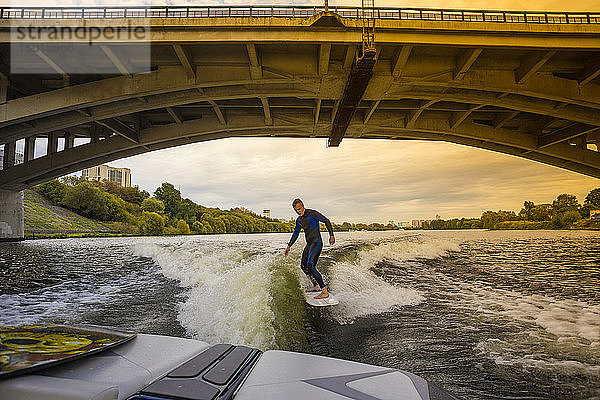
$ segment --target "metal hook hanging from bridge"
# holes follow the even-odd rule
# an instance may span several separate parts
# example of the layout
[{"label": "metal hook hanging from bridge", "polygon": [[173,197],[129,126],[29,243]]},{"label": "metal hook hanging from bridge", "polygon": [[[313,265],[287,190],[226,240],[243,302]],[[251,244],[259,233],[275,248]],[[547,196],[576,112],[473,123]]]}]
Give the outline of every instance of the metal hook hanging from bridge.
[{"label": "metal hook hanging from bridge", "polygon": [[362,30],[362,43],[361,54],[359,54],[359,59],[366,56],[368,58],[374,58],[376,51],[374,42],[375,20],[374,0],[361,0],[362,10],[361,8]]},{"label": "metal hook hanging from bridge", "polygon": [[375,17],[374,0],[362,0],[361,16],[362,22],[362,45],[353,64],[337,111],[334,118],[328,142],[328,146],[333,147],[337,147],[341,142],[363,96],[373,73],[373,68],[376,61],[376,50],[374,42]]}]

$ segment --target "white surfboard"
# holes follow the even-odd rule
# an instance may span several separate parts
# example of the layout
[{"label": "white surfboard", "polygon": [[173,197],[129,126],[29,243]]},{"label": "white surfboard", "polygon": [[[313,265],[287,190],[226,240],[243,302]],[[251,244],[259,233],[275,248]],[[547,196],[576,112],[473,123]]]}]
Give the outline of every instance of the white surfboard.
[{"label": "white surfboard", "polygon": [[315,299],[314,297],[318,296],[322,292],[318,291],[312,292],[308,292],[304,291],[305,298],[307,303],[312,306],[324,307],[325,306],[331,306],[339,304],[339,302],[330,292],[328,297],[323,299]]}]

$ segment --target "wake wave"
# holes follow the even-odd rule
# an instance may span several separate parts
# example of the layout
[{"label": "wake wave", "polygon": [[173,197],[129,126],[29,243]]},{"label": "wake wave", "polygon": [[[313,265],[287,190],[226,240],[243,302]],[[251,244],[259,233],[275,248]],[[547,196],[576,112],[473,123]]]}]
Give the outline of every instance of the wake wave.
[{"label": "wake wave", "polygon": [[[303,319],[306,308],[300,286],[300,280],[306,280],[298,265],[302,247],[296,245],[289,257],[284,257],[274,238],[224,242],[220,239],[200,238],[176,242],[142,243],[135,245],[134,252],[139,256],[150,257],[157,263],[166,277],[179,281],[181,286],[188,289],[178,307],[178,320],[192,337],[212,343],[225,342],[248,345],[262,349],[305,349],[307,342]],[[379,262],[392,259],[398,262],[420,258],[435,258],[457,248],[457,244],[420,238],[416,241],[403,238],[399,241],[364,246],[353,260],[327,262],[329,248],[325,249],[321,266],[331,290],[341,303],[329,310],[338,323],[347,324],[359,317],[381,313],[402,307],[419,304],[426,298],[416,289],[396,286],[377,276],[371,269]]]},{"label": "wake wave", "polygon": [[183,287],[190,288],[185,295],[186,300],[179,305],[178,319],[182,325],[193,337],[210,343],[225,342],[249,345],[260,348],[275,348],[275,332],[273,328],[274,314],[271,308],[271,274],[269,266],[276,257],[272,254],[253,254],[234,247],[217,246],[213,244],[189,242],[179,244],[149,244],[136,246],[135,251],[138,255],[152,258],[161,267],[163,274],[169,278],[178,280]]},{"label": "wake wave", "polygon": [[372,270],[380,262],[406,263],[418,259],[434,259],[444,255],[451,251],[460,251],[459,243],[451,241],[417,236],[415,237],[404,237],[396,241],[367,246],[358,252],[355,260],[334,263],[330,268],[329,273],[332,290],[340,301],[340,305],[335,307],[333,315],[340,324],[352,323],[356,318],[372,314],[378,314],[407,306],[413,306],[421,303],[426,300],[422,293],[415,289],[393,285],[376,275]]}]

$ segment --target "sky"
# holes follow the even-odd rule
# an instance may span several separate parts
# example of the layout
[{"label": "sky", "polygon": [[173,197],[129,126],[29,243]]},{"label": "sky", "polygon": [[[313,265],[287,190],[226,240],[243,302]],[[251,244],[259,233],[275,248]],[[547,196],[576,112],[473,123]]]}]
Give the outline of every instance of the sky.
[{"label": "sky", "polygon": [[291,218],[295,215],[290,203],[295,197],[302,198],[306,207],[319,210],[336,223],[406,221],[435,218],[436,213],[445,219],[456,217],[479,217],[483,211],[501,209],[519,211],[525,200],[541,203],[551,202],[561,193],[575,194],[582,203],[589,191],[600,186],[600,180],[521,158],[449,143],[418,141],[394,141],[355,139],[344,139],[339,148],[326,148],[326,139],[248,138],[230,138],[167,149],[116,161],[109,165],[131,168],[133,184],[151,193],[163,182],[170,182],[181,190],[183,196],[203,205],[225,209],[242,205],[260,214],[263,209],[270,209],[273,218]]},{"label": "sky", "polygon": [[[119,160],[108,164],[117,167],[126,167],[132,169],[132,183],[151,193],[163,182],[170,182],[180,189],[183,196],[205,206],[227,209],[241,205],[258,213],[270,208],[273,218],[293,218],[292,199],[300,197],[307,207],[319,210],[335,222],[382,222],[432,218],[479,217],[485,210],[520,210],[525,200],[541,203],[550,203],[561,193],[575,194],[581,203],[589,191],[600,186],[600,180],[521,158],[449,143],[418,141],[385,141],[344,139],[339,148],[326,148],[326,139],[232,138],[177,147]],[[228,0],[216,1],[64,0],[52,3],[47,0],[21,0],[17,2],[0,1],[0,5],[37,6],[161,5],[254,4],[321,5],[322,1],[256,1]],[[526,2],[511,0],[496,0],[493,8],[507,10],[580,11],[600,11],[600,0],[583,1],[537,0]],[[490,0],[412,0],[402,5],[414,7],[488,9]],[[376,7],[399,6],[397,1],[375,0]],[[330,5],[359,5],[360,1],[330,0]]]}]

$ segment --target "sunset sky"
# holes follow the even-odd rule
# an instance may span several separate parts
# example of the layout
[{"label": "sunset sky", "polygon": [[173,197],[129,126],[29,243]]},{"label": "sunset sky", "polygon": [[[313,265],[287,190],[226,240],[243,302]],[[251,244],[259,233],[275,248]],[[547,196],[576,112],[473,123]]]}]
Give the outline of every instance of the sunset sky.
[{"label": "sunset sky", "polygon": [[[184,146],[120,160],[108,165],[131,168],[132,183],[152,193],[162,182],[168,181],[181,188],[182,195],[202,205],[227,209],[237,206],[243,206],[259,213],[264,209],[270,209],[274,218],[290,218],[295,216],[290,203],[296,197],[302,198],[308,208],[318,209],[335,222],[367,222],[408,221],[412,219],[431,219],[437,214],[446,219],[456,217],[479,217],[483,211],[503,209],[519,211],[525,199],[536,203],[551,202],[560,193],[575,194],[581,203],[590,190],[600,187],[600,180],[520,158],[448,143],[412,141],[343,140],[339,148],[326,148],[326,139],[228,139]],[[566,2],[557,0],[529,1],[498,0],[493,3],[494,9],[566,11],[600,11],[600,0]],[[142,1],[136,0],[94,1],[64,0],[54,6],[134,5],[269,4],[323,4],[311,1]],[[442,1],[412,0],[402,3],[403,7],[463,8],[478,9],[489,8],[490,1],[448,0]],[[24,0],[17,2],[4,2],[0,4],[16,6],[39,5],[52,6],[49,1]],[[397,1],[375,0],[375,6],[399,6]],[[330,5],[359,5],[360,1],[330,1]]]},{"label": "sunset sky", "polygon": [[240,138],[201,143],[150,153],[117,161],[110,165],[132,168],[132,182],[151,192],[165,180],[181,187],[182,195],[202,204],[227,209],[237,206],[244,206],[258,212],[269,208],[275,218],[289,218],[293,216],[291,201],[296,197],[303,199],[307,207],[319,209],[335,222],[381,222],[431,218],[438,214],[443,218],[480,216],[483,211],[503,209],[519,211],[524,201],[551,202],[560,193],[576,194],[581,203],[590,190],[600,186],[600,180],[550,166],[511,156],[449,143],[344,139],[339,148],[326,148],[326,139]]}]

